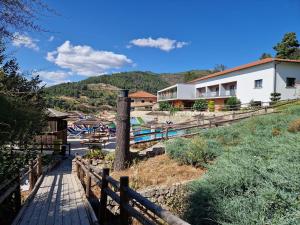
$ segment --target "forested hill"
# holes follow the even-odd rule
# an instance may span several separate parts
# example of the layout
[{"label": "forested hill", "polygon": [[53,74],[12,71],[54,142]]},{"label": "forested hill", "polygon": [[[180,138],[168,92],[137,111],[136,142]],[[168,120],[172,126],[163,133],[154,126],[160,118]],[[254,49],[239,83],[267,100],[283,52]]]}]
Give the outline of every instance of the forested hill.
[{"label": "forested hill", "polygon": [[143,90],[155,94],[157,91],[173,84],[186,82],[199,77],[204,76],[212,72],[209,70],[196,70],[173,74],[158,74],[150,72],[142,72],[138,71],[117,73],[109,75],[94,76],[78,82],[74,82],[64,83],[52,86],[45,89],[48,106],[64,110],[79,110],[87,112],[97,111],[102,105],[115,106],[117,91],[119,89],[129,89],[131,92],[139,90]]}]

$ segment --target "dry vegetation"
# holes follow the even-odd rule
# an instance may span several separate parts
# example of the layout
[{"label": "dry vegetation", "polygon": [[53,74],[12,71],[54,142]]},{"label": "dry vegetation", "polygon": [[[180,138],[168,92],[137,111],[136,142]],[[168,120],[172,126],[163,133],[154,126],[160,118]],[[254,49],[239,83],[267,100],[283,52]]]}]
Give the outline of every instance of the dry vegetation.
[{"label": "dry vegetation", "polygon": [[187,165],[179,165],[176,161],[171,159],[166,155],[160,155],[137,163],[132,166],[128,169],[120,172],[114,172],[111,174],[115,179],[119,179],[120,176],[129,176],[130,186],[135,189],[139,189],[144,188],[155,185],[168,185],[176,183],[183,181],[190,180],[198,178],[205,173],[205,170],[197,168]]}]

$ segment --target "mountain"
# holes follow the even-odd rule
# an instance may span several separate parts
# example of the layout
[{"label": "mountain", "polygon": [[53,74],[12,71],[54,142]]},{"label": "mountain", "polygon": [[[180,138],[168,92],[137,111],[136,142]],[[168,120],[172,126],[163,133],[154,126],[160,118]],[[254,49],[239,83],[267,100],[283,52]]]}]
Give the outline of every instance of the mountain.
[{"label": "mountain", "polygon": [[56,108],[67,111],[72,110],[79,110],[85,112],[95,112],[104,108],[114,107],[116,104],[117,93],[119,89],[128,89],[132,92],[139,90],[143,90],[155,94],[159,90],[177,83],[183,83],[211,73],[213,71],[207,70],[194,70],[190,71],[172,74],[168,73],[159,74],[151,72],[145,72],[137,71],[117,73],[109,75],[94,76],[78,82],[74,82],[64,83],[45,88],[46,101],[49,107]]}]

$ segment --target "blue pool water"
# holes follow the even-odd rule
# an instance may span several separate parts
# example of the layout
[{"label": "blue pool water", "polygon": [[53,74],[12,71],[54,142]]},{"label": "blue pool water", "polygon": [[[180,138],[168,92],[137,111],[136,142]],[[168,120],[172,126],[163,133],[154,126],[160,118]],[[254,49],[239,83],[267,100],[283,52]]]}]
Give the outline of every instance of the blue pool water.
[{"label": "blue pool water", "polygon": [[[149,135],[148,135],[137,137],[134,138],[134,142],[136,143],[144,141],[153,140],[158,138],[162,138],[162,134],[151,134]],[[184,134],[186,132],[183,130],[179,130],[181,131],[169,131],[168,133],[168,137],[170,137]],[[145,134],[153,132],[151,129],[145,129],[147,130],[142,130],[134,132],[134,135],[141,134]],[[159,129],[155,131],[160,131],[160,129]]]}]

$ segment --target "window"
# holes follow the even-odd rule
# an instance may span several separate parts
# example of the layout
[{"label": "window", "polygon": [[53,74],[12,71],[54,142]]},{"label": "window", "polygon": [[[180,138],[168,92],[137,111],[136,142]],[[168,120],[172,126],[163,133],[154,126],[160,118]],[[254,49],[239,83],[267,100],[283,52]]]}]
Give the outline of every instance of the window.
[{"label": "window", "polygon": [[286,78],[286,87],[295,87],[295,80],[297,79],[293,78],[288,78],[290,77]]},{"label": "window", "polygon": [[143,103],[146,101],[143,99],[140,101]]},{"label": "window", "polygon": [[261,79],[257,80],[255,80],[255,86],[254,84],[255,88],[262,88],[262,84],[263,80]]}]

